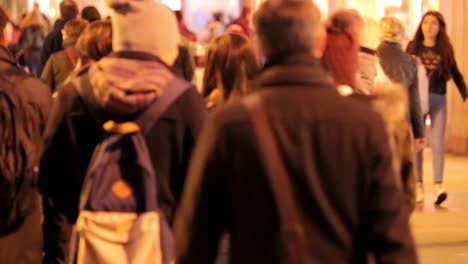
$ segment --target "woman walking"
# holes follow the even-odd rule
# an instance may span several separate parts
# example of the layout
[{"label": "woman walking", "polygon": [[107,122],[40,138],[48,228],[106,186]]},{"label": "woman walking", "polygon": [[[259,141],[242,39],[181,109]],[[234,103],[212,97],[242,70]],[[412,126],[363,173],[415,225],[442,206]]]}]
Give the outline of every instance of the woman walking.
[{"label": "woman walking", "polygon": [[[417,57],[424,65],[426,69],[429,82],[429,113],[432,121],[431,126],[432,131],[431,136],[431,142],[433,154],[433,168],[435,188],[435,197],[434,204],[438,206],[447,199],[447,193],[443,186],[444,159],[445,141],[445,133],[447,117],[447,104],[446,97],[447,83],[452,77],[464,101],[467,99],[467,89],[464,79],[457,66],[455,59],[454,51],[447,34],[445,21],[441,13],[434,11],[429,11],[424,15],[413,40],[408,45],[407,52]],[[423,177],[422,167],[423,155],[422,150],[418,155],[419,184],[418,192],[422,195],[423,189],[422,181]],[[418,194],[421,202],[423,196]]]}]

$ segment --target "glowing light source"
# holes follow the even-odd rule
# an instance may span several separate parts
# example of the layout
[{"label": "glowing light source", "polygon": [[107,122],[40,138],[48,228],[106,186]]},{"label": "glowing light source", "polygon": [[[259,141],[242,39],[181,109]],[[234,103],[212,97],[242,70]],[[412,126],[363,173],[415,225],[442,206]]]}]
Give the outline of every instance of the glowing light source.
[{"label": "glowing light source", "polygon": [[440,6],[440,1],[438,0],[429,0],[429,8],[434,10],[438,10]]},{"label": "glowing light source", "polygon": [[327,16],[328,12],[328,0],[316,0],[314,1],[320,9],[322,13],[322,16],[325,17]]},{"label": "glowing light source", "polygon": [[432,118],[428,115],[427,114],[425,121],[425,125],[427,126],[431,126],[431,121],[432,123],[431,119]]},{"label": "glowing light source", "polygon": [[402,6],[402,0],[385,0],[384,3],[384,5],[389,6],[395,6],[399,7]]},{"label": "glowing light source", "polygon": [[182,6],[181,5],[181,0],[162,0],[162,4],[163,3],[173,10],[181,10]]},{"label": "glowing light source", "polygon": [[33,6],[36,1],[38,3],[41,10],[48,10],[50,6],[50,0],[29,0],[28,3],[28,10],[30,10]]},{"label": "glowing light source", "polygon": [[54,8],[52,7],[47,10],[49,10],[48,13],[49,17],[53,19],[57,18],[57,10]]}]

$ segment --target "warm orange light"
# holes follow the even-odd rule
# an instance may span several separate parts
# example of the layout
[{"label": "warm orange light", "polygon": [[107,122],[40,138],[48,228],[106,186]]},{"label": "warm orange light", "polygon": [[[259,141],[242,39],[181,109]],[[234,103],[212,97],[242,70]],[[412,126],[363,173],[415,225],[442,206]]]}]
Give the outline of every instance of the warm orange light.
[{"label": "warm orange light", "polygon": [[429,115],[427,115],[425,121],[426,126],[430,126],[431,124],[431,119]]}]

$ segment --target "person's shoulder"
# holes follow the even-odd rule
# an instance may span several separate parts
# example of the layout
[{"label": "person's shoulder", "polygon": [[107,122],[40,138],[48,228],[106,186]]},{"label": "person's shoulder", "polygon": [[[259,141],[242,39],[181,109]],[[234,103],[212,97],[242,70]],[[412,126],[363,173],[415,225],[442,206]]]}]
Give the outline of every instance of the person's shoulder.
[{"label": "person's shoulder", "polygon": [[344,97],[341,107],[341,112],[346,113],[343,117],[343,121],[351,127],[360,127],[367,128],[372,127],[379,126],[383,124],[380,114],[376,112],[372,105],[372,98],[368,96],[362,95],[352,95],[354,96]]},{"label": "person's shoulder", "polygon": [[185,119],[190,117],[194,112],[206,111],[204,101],[201,95],[196,86],[192,83],[182,79],[178,78],[176,85],[180,86],[184,86],[182,92],[171,107],[169,111],[164,115],[168,117],[171,116],[173,117],[182,115],[185,116]]},{"label": "person's shoulder", "polygon": [[184,90],[182,94],[181,93],[181,98],[201,98],[201,96],[196,86],[192,83],[181,78],[177,78],[177,80],[174,80],[178,83],[175,85],[182,86],[183,86]]},{"label": "person's shoulder", "polygon": [[410,54],[414,54],[416,51],[415,52],[416,47],[416,43],[415,40],[411,40],[408,44],[406,48],[406,52]]},{"label": "person's shoulder", "polygon": [[32,75],[25,75],[25,76],[21,78],[21,80],[17,82],[17,86],[18,86],[23,89],[30,91],[31,95],[37,94],[41,94],[45,96],[51,96],[51,92],[50,89],[46,83],[42,80],[37,78]]},{"label": "person's shoulder", "polygon": [[61,31],[57,29],[55,29],[53,30],[47,34],[44,40],[44,42],[49,42],[51,41],[58,36],[59,36],[61,35]]},{"label": "person's shoulder", "polygon": [[59,60],[65,59],[66,55],[64,52],[65,51],[58,51],[53,53],[52,53],[49,58],[49,60],[50,60],[55,63]]},{"label": "person's shoulder", "polygon": [[210,114],[210,118],[211,122],[216,124],[219,128],[230,127],[239,127],[239,125],[244,123],[249,122],[250,118],[249,113],[247,107],[243,104],[243,100],[240,100],[226,103],[215,108]]},{"label": "person's shoulder", "polygon": [[15,86],[22,98],[31,104],[38,105],[42,111],[47,111],[50,109],[52,101],[52,96],[50,87],[41,80],[31,75],[27,75],[20,78],[15,84]]}]

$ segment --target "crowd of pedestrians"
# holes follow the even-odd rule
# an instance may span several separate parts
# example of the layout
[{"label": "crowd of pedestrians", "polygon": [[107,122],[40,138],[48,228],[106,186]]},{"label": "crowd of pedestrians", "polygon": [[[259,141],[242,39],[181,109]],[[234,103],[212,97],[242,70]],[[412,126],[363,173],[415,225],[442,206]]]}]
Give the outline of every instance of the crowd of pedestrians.
[{"label": "crowd of pedestrians", "polygon": [[[395,17],[384,17],[379,22],[363,17],[354,9],[338,9],[325,19],[311,0],[266,0],[253,15],[251,8],[243,8],[239,18],[224,27],[222,13],[216,13],[211,24],[202,87],[197,87],[193,81],[197,58],[191,46],[199,38],[186,26],[182,11],[174,12],[158,0],[107,0],[111,16],[105,19],[93,5],[80,9],[75,0],[63,0],[60,4],[60,17],[53,26],[37,6],[16,25],[0,8],[0,211],[0,262],[5,263],[400,263],[419,263],[409,221],[411,214],[423,197],[422,170],[422,151],[425,145],[425,115],[431,115],[431,142],[434,155],[435,207],[441,204],[449,197],[443,186],[444,139],[447,116],[447,81],[453,78],[464,101],[468,95],[464,79],[457,66],[443,16],[434,10],[425,14],[413,39],[405,50],[403,39],[406,34],[404,24]],[[19,35],[5,34],[7,26],[15,28]]]}]

